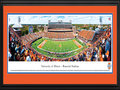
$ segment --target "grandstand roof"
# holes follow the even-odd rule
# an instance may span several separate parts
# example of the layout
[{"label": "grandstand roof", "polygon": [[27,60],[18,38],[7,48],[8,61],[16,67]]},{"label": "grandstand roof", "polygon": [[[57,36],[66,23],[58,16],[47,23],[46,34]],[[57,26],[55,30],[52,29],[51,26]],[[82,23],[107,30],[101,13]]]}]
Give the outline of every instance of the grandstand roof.
[{"label": "grandstand roof", "polygon": [[21,24],[17,23],[13,25],[12,28],[22,28],[23,26]]},{"label": "grandstand roof", "polygon": [[71,24],[71,22],[49,22],[49,24]]}]

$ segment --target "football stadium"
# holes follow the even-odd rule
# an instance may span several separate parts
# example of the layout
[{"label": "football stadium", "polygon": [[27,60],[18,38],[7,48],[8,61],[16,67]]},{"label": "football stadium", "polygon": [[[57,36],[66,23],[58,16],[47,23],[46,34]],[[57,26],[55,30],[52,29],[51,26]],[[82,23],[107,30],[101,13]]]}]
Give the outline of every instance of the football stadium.
[{"label": "football stadium", "polygon": [[[71,19],[69,22],[64,22],[61,20],[54,22],[48,20],[48,24],[46,25],[37,25],[38,31],[35,31],[33,32],[34,25],[14,25],[10,25],[9,28],[9,52],[8,50],[9,61],[111,61],[111,25],[104,25],[105,29],[103,27],[101,30],[101,25],[96,25],[96,27],[99,27],[98,30],[86,29],[77,30],[77,25],[72,24],[72,23]],[[28,29],[27,34],[23,34],[27,32],[21,31],[28,26],[29,31]],[[84,27],[84,28],[89,26],[84,24],[84,25],[80,27]],[[39,29],[40,27],[40,31]]]}]

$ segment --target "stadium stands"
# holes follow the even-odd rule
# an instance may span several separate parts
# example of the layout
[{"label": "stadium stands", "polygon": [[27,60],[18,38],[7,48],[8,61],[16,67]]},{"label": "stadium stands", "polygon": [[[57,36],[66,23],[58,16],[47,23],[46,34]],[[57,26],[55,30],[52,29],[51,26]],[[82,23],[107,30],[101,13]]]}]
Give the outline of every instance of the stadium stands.
[{"label": "stadium stands", "polygon": [[95,31],[89,30],[83,30],[79,32],[78,35],[80,39],[81,37],[84,42],[84,40],[91,41],[92,41],[95,34]]},{"label": "stadium stands", "polygon": [[63,39],[67,38],[71,39],[74,38],[73,32],[48,32],[48,34],[47,32],[45,36],[52,39],[57,39],[55,38],[59,39]]},{"label": "stadium stands", "polygon": [[[58,35],[57,31],[52,35],[50,32],[46,34],[47,33],[41,32],[32,33],[21,37],[20,38],[17,34],[10,26],[9,29],[9,47],[8,56],[10,61],[110,61],[111,59],[111,28],[110,26],[106,31],[100,33],[102,34],[96,37],[99,38],[94,42],[92,47],[89,47],[84,50],[78,54],[74,56],[67,58],[60,59],[48,57],[37,52],[30,46],[33,41],[41,37],[45,37],[46,35],[50,38],[68,38],[68,34],[70,38],[73,38],[72,33],[73,32],[68,32],[64,34],[65,33],[60,32]],[[93,37],[95,33],[96,32],[84,30],[79,33],[79,39],[82,39],[86,41],[90,40],[94,40]]]},{"label": "stadium stands", "polygon": [[45,35],[45,37],[47,37],[53,39],[60,39],[58,40],[63,39],[67,39],[68,38],[69,39],[74,38],[74,35],[73,35],[75,31],[75,30],[72,25],[71,21],[69,22],[61,22],[63,21],[53,22],[49,21],[48,24],[48,26],[45,26],[44,29],[48,29],[45,31],[47,31]]},{"label": "stadium stands", "polygon": [[39,38],[44,36],[44,33],[42,32],[37,32],[35,33],[31,33],[30,35],[30,33],[26,35],[21,37],[22,43],[25,45],[29,43],[31,41],[33,41]]}]

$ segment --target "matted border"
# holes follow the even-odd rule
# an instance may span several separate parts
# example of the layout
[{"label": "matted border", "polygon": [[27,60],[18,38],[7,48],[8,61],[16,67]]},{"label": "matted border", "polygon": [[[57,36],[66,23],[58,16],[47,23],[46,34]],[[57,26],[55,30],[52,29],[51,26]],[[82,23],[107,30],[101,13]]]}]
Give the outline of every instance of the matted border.
[{"label": "matted border", "polygon": [[[8,25],[8,15],[28,15],[26,14],[31,15],[112,15],[112,21],[111,28],[112,26],[111,31],[112,35],[111,36],[111,43],[112,41],[111,46],[111,54],[112,68],[112,72],[8,72],[8,65],[9,61],[7,57],[7,73],[10,74],[112,74],[113,72],[113,51],[112,53],[113,49],[113,14],[111,13],[8,13],[7,16],[7,27]],[[8,26],[7,28],[7,37],[8,39],[9,38],[8,33]],[[7,39],[7,45],[9,44],[9,40]],[[36,51],[39,53],[38,51],[34,49]],[[7,52],[7,56],[8,58],[8,54]],[[7,47],[8,50],[8,46]],[[105,62],[107,62],[106,60]],[[38,46],[37,47],[38,49]]]},{"label": "matted border", "polygon": [[[3,11],[3,22],[4,20],[3,27],[3,39],[4,37],[3,44],[3,63],[3,84],[117,84],[117,46],[116,48],[117,44],[117,6],[31,6],[4,6]],[[6,28],[7,22],[7,17],[6,19],[7,13],[32,13],[30,12],[35,13],[39,12],[44,13],[113,13],[113,30],[115,30],[113,33],[113,53],[113,74],[68,74],[70,75],[66,74],[31,74],[7,74],[7,70],[6,63],[7,63],[6,54],[7,51],[5,47],[6,47],[7,43],[6,40],[7,40],[6,36],[7,37],[5,33],[6,33],[7,27]],[[39,9],[40,8],[42,9]]]}]

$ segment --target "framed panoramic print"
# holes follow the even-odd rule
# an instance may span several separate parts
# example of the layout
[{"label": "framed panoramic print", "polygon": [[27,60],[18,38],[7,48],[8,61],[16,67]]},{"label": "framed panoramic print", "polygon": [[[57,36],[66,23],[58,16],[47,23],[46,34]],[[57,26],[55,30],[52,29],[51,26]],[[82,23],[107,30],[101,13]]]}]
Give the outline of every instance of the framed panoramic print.
[{"label": "framed panoramic print", "polygon": [[[90,0],[80,1],[35,1],[29,1],[27,0],[23,1],[13,0],[6,1],[8,0],[3,0],[1,4],[1,23],[2,21],[1,28],[1,48],[4,48],[1,52],[3,59],[1,59],[1,88],[7,88],[11,89],[15,88],[17,89],[19,88],[24,89],[24,85],[26,88],[37,89],[43,88],[52,89],[57,86],[61,89],[66,88],[77,89],[82,88],[86,89],[99,88],[113,88],[119,89],[119,70],[118,65],[119,63],[117,54],[119,51],[118,47],[119,18],[119,0],[112,1],[114,0],[94,1]],[[97,85],[99,87],[93,87]]]}]

